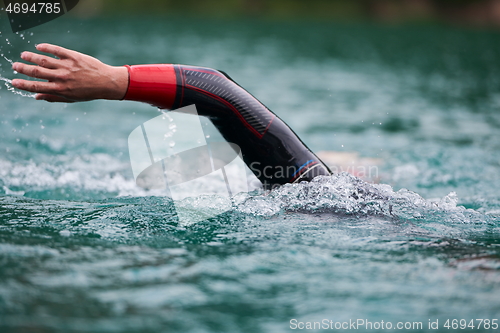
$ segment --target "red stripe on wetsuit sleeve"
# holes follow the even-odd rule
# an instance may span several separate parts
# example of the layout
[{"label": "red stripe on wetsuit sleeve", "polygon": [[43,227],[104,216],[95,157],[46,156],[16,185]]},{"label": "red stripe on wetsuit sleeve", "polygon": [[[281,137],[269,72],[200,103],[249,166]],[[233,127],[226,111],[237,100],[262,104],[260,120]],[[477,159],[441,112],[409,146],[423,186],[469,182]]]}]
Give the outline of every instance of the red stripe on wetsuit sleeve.
[{"label": "red stripe on wetsuit sleeve", "polygon": [[129,73],[129,86],[126,94],[123,100],[130,100],[134,101],[145,102],[162,109],[170,109],[174,103],[177,86],[175,70],[173,65],[169,64],[156,64],[154,65],[141,65],[127,66]]}]

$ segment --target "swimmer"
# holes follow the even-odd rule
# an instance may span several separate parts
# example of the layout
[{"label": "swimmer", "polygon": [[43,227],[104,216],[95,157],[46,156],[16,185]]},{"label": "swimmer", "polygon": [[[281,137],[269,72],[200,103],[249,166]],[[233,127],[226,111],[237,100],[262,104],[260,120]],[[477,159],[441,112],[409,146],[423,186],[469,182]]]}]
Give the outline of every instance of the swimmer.
[{"label": "swimmer", "polygon": [[331,171],[299,138],[284,122],[259,101],[230,78],[226,73],[213,69],[193,66],[166,64],[140,65],[115,67],[105,64],[91,56],[50,44],[40,44],[36,47],[38,51],[54,55],[56,58],[31,52],[23,52],[20,58],[35,65],[15,62],[12,67],[16,71],[27,76],[47,81],[35,81],[20,79],[12,80],[13,87],[36,93],[36,99],[51,102],[74,102],[101,99],[145,102],[162,109],[174,110],[195,103],[199,115],[208,117],[226,140],[239,146],[244,161],[266,188],[284,184],[311,180],[318,175],[330,175]]}]

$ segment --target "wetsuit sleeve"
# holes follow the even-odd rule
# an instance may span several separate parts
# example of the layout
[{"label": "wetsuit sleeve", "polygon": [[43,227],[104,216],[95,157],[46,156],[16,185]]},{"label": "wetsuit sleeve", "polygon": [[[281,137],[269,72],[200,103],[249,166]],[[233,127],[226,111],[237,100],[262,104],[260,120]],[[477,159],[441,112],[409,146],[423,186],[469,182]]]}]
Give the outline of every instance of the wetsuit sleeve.
[{"label": "wetsuit sleeve", "polygon": [[317,175],[329,175],[330,171],[318,157],[310,151],[307,147],[287,125],[259,101],[224,73],[213,69],[181,65],[161,64],[157,65],[145,65],[127,66],[129,73],[129,87],[124,99],[145,102],[163,109],[177,109],[195,103],[199,115],[208,117],[226,140],[239,146],[242,152],[243,160],[265,187],[281,184],[312,180]]}]

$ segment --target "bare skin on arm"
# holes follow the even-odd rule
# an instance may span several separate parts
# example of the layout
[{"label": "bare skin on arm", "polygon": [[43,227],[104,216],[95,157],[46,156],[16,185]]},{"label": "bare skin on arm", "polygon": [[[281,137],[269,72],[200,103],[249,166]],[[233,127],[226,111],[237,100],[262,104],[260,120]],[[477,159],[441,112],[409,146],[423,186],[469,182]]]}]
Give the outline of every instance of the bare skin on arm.
[{"label": "bare skin on arm", "polygon": [[18,72],[33,78],[42,79],[47,81],[33,81],[21,79],[14,79],[12,83],[14,87],[31,92],[37,93],[36,99],[52,102],[67,102],[88,101],[97,99],[120,100],[125,96],[128,85],[128,71],[126,67],[116,67],[107,65],[90,56],[54,45],[44,43],[36,46],[38,51],[54,55],[56,58],[31,52],[23,52],[20,58],[35,65],[31,65],[17,62],[11,67]]}]

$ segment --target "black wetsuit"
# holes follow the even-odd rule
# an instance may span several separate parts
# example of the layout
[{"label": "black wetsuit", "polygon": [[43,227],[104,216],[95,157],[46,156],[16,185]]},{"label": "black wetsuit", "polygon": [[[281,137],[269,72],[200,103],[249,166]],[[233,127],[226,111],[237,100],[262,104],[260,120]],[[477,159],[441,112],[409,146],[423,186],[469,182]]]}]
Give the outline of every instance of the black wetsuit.
[{"label": "black wetsuit", "polygon": [[312,180],[315,176],[332,174],[328,168],[299,138],[284,122],[259,101],[223,72],[207,68],[181,65],[140,65],[136,66],[128,66],[130,75],[130,85],[125,99],[147,102],[161,108],[176,109],[193,104],[195,104],[199,115],[208,117],[226,140],[239,146],[242,153],[243,160],[265,187],[281,184]]}]

